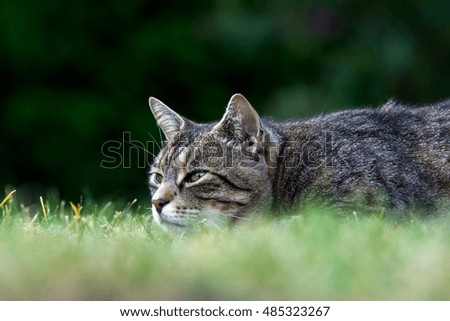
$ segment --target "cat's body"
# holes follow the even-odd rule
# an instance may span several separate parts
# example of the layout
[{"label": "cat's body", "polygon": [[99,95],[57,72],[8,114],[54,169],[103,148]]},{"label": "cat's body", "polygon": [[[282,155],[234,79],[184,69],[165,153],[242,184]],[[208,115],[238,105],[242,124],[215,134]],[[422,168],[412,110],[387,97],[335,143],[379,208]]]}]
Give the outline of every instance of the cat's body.
[{"label": "cat's body", "polygon": [[319,194],[330,199],[344,199],[356,193],[369,203],[375,201],[380,194],[386,195],[389,207],[404,210],[415,205],[431,205],[440,197],[450,196],[450,101],[423,107],[409,107],[390,102],[377,109],[364,109],[344,111],[302,120],[279,122],[268,119],[261,119],[245,98],[238,94],[231,98],[226,112],[220,123],[196,124],[183,118],[154,98],[150,98],[150,106],[168,141],[156,159],[151,169],[150,181],[153,197],[153,213],[155,220],[164,225],[216,224],[229,217],[240,218],[263,207],[290,208],[312,195]]}]

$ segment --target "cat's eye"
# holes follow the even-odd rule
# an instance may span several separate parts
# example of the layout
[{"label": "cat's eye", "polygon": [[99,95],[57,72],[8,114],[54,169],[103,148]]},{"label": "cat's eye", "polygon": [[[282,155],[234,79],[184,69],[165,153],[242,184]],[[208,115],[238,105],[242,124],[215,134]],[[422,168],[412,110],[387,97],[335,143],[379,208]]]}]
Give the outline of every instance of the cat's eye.
[{"label": "cat's eye", "polygon": [[161,174],[157,173],[151,173],[150,177],[150,181],[152,184],[157,186],[161,184],[162,182],[163,176]]},{"label": "cat's eye", "polygon": [[207,173],[204,171],[196,171],[188,174],[185,178],[185,182],[190,183],[196,182],[197,181]]}]

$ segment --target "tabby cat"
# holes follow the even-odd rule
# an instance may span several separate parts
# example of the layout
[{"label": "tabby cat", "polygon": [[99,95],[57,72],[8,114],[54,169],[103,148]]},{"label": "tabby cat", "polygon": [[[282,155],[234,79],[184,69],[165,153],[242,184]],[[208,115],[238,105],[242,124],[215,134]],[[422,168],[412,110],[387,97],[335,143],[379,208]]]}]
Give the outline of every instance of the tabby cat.
[{"label": "tabby cat", "polygon": [[246,218],[249,213],[290,208],[314,194],[319,194],[329,199],[340,200],[348,198],[353,194],[358,194],[368,203],[375,201],[381,190],[386,196],[389,207],[403,211],[416,205],[432,206],[439,197],[450,196],[450,100],[430,106],[410,107],[391,101],[376,109],[347,110],[303,120],[292,120],[280,122],[260,117],[244,96],[235,93],[231,98],[223,118],[217,123],[199,124],[182,117],[156,98],[149,98],[150,109],[167,140],[150,169],[150,186],[152,194],[152,212],[155,221],[161,225],[176,228],[189,226],[214,225]]}]

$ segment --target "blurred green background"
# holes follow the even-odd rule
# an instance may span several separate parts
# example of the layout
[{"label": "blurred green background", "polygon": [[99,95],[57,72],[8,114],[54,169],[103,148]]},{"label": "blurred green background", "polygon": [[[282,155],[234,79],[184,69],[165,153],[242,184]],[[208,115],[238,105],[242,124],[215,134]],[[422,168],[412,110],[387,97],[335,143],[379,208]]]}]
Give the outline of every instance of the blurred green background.
[{"label": "blurred green background", "polygon": [[221,117],[229,97],[236,92],[244,93],[261,115],[273,115],[279,118],[297,117],[364,105],[378,105],[391,96],[410,103],[426,103],[448,98],[450,85],[450,1],[294,1],[282,0],[248,1],[217,0],[213,1],[171,1],[117,0],[96,2],[87,0],[67,1],[48,0],[34,1],[15,0],[0,2],[0,66],[1,78],[0,155],[1,165],[0,186],[12,185],[39,193],[53,187],[66,199],[77,199],[80,194],[101,198],[121,198],[148,197],[146,170],[142,164],[145,154],[127,144],[123,156],[131,161],[130,166],[111,169],[101,167],[103,143],[110,141],[122,141],[124,131],[129,133],[130,140],[144,143],[160,136],[147,104],[150,94],[157,97],[182,114],[199,122],[217,120]]}]

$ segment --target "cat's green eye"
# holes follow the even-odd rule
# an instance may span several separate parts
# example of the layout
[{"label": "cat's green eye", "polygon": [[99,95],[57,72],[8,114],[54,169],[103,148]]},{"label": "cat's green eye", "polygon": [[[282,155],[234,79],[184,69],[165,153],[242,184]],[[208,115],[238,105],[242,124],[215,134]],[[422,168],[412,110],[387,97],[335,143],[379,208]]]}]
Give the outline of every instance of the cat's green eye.
[{"label": "cat's green eye", "polygon": [[185,182],[191,183],[196,181],[200,179],[200,178],[206,174],[206,172],[204,171],[195,171],[197,172],[193,172],[187,175],[185,179]]},{"label": "cat's green eye", "polygon": [[163,177],[161,174],[157,173],[152,173],[151,176],[151,180],[150,178],[151,183],[153,183],[155,185],[160,185],[162,181]]}]

